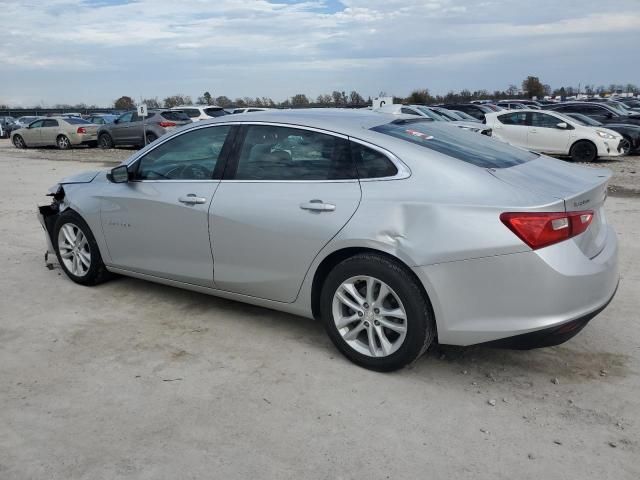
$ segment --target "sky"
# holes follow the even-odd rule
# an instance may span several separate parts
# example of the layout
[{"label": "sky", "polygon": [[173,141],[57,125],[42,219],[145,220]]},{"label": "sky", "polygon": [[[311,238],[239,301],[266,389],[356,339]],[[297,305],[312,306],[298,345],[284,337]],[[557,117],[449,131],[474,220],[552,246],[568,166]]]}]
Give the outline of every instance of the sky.
[{"label": "sky", "polygon": [[121,94],[138,98],[163,97],[180,93],[196,98],[208,90],[213,96],[244,97],[269,96],[278,102],[300,92],[314,98],[323,92],[356,90],[366,98],[383,92],[404,97],[415,89],[427,88],[437,95],[451,90],[506,89],[511,84],[519,85],[527,75],[534,75],[553,87],[640,83],[640,0],[334,0],[0,0],[0,104],[21,106],[87,103],[109,107]]}]

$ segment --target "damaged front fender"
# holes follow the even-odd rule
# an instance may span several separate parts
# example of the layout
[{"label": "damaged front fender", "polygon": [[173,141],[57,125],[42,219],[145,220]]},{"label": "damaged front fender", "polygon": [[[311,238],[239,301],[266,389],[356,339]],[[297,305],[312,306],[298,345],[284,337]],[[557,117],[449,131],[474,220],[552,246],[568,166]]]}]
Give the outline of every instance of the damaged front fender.
[{"label": "damaged front fender", "polygon": [[38,206],[37,218],[45,231],[45,234],[47,242],[47,251],[45,254],[45,262],[48,268],[51,268],[53,264],[52,259],[56,259],[56,256],[53,244],[53,232],[56,220],[63,209],[62,207],[65,196],[64,188],[59,183],[50,188],[47,196],[53,197],[51,204]]}]

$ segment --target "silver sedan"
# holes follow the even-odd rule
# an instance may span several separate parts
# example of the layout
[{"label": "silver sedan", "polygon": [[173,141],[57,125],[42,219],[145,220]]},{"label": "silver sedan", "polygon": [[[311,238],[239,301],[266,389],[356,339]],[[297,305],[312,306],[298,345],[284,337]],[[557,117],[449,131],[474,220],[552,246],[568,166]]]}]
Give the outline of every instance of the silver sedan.
[{"label": "silver sedan", "polygon": [[606,221],[603,206],[610,174],[607,170],[586,168],[545,157],[439,122],[361,111],[332,110],[261,111],[248,116],[231,116],[195,123],[157,140],[108,172],[90,172],[60,181],[50,192],[54,201],[38,210],[50,249],[71,281],[92,286],[117,273],[320,319],[337,348],[353,362],[371,369],[389,372],[416,360],[436,338],[442,344],[467,345],[483,343],[514,348],[529,348],[559,344],[573,336],[612,299],[618,283],[616,235]]}]

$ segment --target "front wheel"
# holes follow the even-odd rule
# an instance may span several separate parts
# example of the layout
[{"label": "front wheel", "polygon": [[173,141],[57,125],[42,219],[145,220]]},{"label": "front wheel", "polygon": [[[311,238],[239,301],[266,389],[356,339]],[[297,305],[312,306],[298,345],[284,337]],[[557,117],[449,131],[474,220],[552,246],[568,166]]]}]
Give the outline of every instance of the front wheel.
[{"label": "front wheel", "polygon": [[321,316],[329,336],[338,349],[353,362],[363,367],[378,371],[392,371],[403,367],[419,358],[431,344],[436,334],[435,322],[430,304],[418,282],[406,268],[389,258],[375,254],[359,254],[340,263],[329,274],[323,286],[321,297]]},{"label": "front wheel", "polygon": [[52,238],[58,260],[62,268],[71,280],[82,285],[95,285],[107,279],[109,274],[105,267],[95,238],[86,222],[75,212],[68,210],[61,214],[55,224]]},{"label": "front wheel", "polygon": [[20,135],[15,135],[13,138],[13,143],[15,147],[19,149],[23,149],[26,148],[26,144],[23,139]]},{"label": "front wheel", "polygon": [[623,138],[620,142],[618,149],[620,153],[624,156],[629,155],[632,149],[632,144],[631,139],[627,137],[623,137]]},{"label": "front wheel", "polygon": [[571,159],[575,162],[592,162],[596,160],[597,156],[597,149],[595,145],[591,142],[586,140],[582,140],[575,143],[572,147],[570,153]]}]

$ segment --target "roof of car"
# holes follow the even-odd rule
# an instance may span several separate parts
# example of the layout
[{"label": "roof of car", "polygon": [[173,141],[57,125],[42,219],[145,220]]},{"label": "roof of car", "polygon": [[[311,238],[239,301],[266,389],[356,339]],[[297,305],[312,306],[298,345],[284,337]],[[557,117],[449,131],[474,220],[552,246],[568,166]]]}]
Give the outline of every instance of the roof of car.
[{"label": "roof of car", "polygon": [[[273,122],[310,127],[360,137],[367,131],[376,126],[385,124],[403,117],[398,115],[375,112],[368,110],[329,108],[318,108],[316,109],[301,109],[271,110],[252,112],[251,116],[225,116],[198,122],[198,126],[207,123],[222,123]],[[406,118],[415,118],[414,116],[406,115]]]}]

